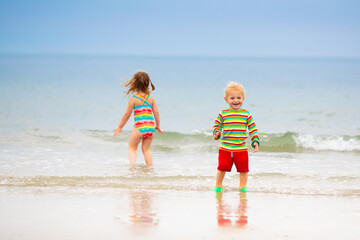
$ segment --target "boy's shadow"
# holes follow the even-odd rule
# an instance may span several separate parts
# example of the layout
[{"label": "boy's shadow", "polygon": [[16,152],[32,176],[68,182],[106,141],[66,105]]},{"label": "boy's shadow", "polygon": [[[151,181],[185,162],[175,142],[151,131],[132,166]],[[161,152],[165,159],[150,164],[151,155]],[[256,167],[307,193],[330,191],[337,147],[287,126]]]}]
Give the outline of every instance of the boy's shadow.
[{"label": "boy's shadow", "polygon": [[244,227],[246,226],[248,222],[247,211],[247,201],[246,192],[240,192],[239,195],[239,202],[236,209],[234,209],[229,205],[225,204],[223,198],[223,192],[218,192],[220,193],[216,193],[217,205],[217,220],[218,226],[223,227],[235,226],[236,227]]}]

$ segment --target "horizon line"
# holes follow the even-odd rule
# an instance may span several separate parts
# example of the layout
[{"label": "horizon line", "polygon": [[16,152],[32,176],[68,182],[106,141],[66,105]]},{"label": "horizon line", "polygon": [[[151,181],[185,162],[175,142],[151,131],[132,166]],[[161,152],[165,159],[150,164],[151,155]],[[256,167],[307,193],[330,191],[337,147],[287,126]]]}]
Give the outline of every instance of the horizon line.
[{"label": "horizon line", "polygon": [[222,55],[210,54],[206,55],[202,54],[139,54],[109,53],[49,53],[33,52],[35,53],[25,52],[0,52],[0,57],[7,56],[12,57],[12,56],[35,57],[115,57],[127,57],[131,58],[132,57],[137,58],[141,57],[148,58],[193,58],[228,59],[281,59],[306,60],[304,59],[320,60],[324,59],[331,60],[360,60],[360,56],[327,56],[305,55],[243,55]]}]

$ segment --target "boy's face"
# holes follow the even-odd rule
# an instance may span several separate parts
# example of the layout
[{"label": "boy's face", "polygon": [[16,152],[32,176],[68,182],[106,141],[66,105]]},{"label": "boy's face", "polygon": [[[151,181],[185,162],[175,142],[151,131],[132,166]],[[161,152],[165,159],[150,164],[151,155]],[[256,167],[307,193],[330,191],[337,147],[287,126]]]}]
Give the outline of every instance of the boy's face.
[{"label": "boy's face", "polygon": [[229,104],[229,107],[233,110],[240,110],[244,100],[244,97],[242,91],[238,90],[230,90],[228,93],[227,97],[225,97],[225,101]]}]

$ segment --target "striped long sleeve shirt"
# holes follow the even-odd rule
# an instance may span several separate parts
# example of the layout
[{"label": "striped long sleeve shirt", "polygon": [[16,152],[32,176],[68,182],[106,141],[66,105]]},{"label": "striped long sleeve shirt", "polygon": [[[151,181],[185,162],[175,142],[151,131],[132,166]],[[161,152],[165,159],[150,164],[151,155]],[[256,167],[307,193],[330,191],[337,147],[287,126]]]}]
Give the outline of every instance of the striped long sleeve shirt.
[{"label": "striped long sleeve shirt", "polygon": [[259,136],[258,131],[252,116],[249,111],[243,109],[236,111],[230,109],[226,109],[221,111],[215,121],[213,128],[213,134],[218,131],[222,133],[220,149],[227,151],[243,151],[247,150],[246,142],[247,136],[247,128],[249,131],[249,136],[252,142],[253,148],[256,141],[260,146]]}]

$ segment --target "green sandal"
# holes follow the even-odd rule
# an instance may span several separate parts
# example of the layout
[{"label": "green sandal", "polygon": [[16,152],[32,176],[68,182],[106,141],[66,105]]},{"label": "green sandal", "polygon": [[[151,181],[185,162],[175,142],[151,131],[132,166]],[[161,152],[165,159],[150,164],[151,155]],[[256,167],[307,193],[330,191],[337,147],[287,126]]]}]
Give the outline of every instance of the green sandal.
[{"label": "green sandal", "polygon": [[215,187],[214,186],[213,191],[217,192],[221,192],[222,190],[222,188],[220,187]]},{"label": "green sandal", "polygon": [[244,188],[240,188],[239,191],[242,192],[248,192],[251,190],[249,188],[245,187]]}]

